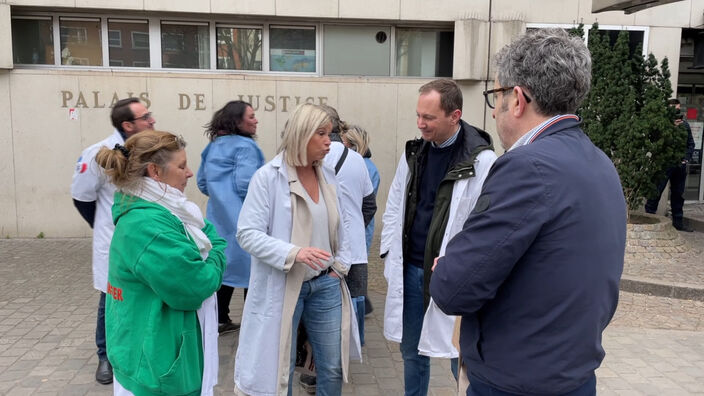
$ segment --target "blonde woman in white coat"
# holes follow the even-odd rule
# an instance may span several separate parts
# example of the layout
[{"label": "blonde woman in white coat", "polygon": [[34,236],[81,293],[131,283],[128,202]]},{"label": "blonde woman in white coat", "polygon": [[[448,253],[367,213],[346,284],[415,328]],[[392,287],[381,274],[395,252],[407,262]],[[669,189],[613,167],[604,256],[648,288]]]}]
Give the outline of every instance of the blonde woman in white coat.
[{"label": "blonde woman in white coat", "polygon": [[235,367],[236,393],[250,395],[290,395],[296,344],[295,339],[298,322],[303,319],[316,361],[317,395],[340,395],[343,380],[347,382],[347,365],[350,357],[358,359],[361,355],[355,319],[346,285],[342,279],[349,268],[349,263],[340,263],[335,258],[341,231],[339,205],[334,183],[334,171],[322,165],[322,160],[329,150],[331,124],[327,113],[317,105],[303,104],[296,109],[287,122],[279,154],[257,171],[253,177],[239,217],[237,239],[242,248],[252,255],[250,284],[244,310]]}]

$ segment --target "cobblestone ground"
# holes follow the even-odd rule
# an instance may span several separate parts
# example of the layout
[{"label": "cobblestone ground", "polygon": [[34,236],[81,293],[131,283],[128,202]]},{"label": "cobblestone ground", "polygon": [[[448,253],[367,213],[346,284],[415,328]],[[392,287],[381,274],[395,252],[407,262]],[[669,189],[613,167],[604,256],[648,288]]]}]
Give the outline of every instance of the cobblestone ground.
[{"label": "cobblestone ground", "polygon": [[[21,395],[110,395],[112,388],[94,383],[94,373],[97,363],[94,341],[95,313],[99,294],[92,289],[90,270],[90,241],[86,239],[49,239],[45,240],[11,239],[0,242],[0,394]],[[599,395],[675,395],[704,394],[704,302],[680,300],[622,292],[616,317],[605,333],[603,342],[607,355],[597,374]],[[343,395],[402,395],[402,363],[397,344],[386,341],[382,335],[384,284],[380,271],[373,262],[370,274],[372,288],[370,295],[375,307],[374,313],[367,318],[364,362],[351,365],[351,383],[344,386]],[[220,337],[220,384],[216,390],[217,395],[232,394],[234,355],[237,345],[237,333]],[[453,383],[448,361],[434,359],[431,373],[431,395],[452,395]],[[242,293],[238,290],[233,297],[232,312],[241,312]],[[295,395],[306,394],[295,386]]]}]

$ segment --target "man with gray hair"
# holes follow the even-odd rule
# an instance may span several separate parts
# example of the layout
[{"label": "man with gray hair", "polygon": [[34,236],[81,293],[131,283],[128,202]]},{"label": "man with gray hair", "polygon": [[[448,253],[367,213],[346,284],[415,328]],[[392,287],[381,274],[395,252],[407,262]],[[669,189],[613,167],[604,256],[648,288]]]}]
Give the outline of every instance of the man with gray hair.
[{"label": "man with gray hair", "polygon": [[448,245],[444,257],[437,258],[430,284],[431,295],[441,310],[450,315],[461,315],[460,350],[469,384],[467,395],[539,394],[544,395],[594,395],[596,391],[595,370],[603,360],[602,333],[616,310],[619,282],[623,267],[626,232],[626,206],[618,175],[610,159],[592,143],[579,127],[580,119],[574,113],[589,91],[591,70],[590,55],[583,41],[568,36],[563,30],[537,30],[520,37],[497,53],[494,89],[484,92],[488,106],[492,108],[499,136],[506,153],[499,157],[488,175],[477,203],[462,229]]}]

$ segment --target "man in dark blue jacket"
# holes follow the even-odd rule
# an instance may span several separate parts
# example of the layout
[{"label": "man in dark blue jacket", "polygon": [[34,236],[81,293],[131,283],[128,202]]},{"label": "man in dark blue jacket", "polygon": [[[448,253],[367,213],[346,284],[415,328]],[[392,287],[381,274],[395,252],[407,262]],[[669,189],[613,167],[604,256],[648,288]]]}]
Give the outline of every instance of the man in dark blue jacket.
[{"label": "man in dark blue jacket", "polygon": [[466,395],[595,395],[596,389],[595,370],[603,360],[602,333],[615,312],[623,264],[626,234],[626,206],[617,172],[608,157],[592,143],[579,127],[580,119],[573,114],[590,89],[591,62],[589,52],[581,40],[569,37],[563,30],[535,31],[519,38],[497,54],[494,89],[485,92],[487,103],[493,110],[501,143],[507,152],[497,159],[485,181],[481,196],[463,228],[448,245],[444,257],[437,259],[429,290],[436,304],[447,314],[461,315],[460,348],[470,385]]}]

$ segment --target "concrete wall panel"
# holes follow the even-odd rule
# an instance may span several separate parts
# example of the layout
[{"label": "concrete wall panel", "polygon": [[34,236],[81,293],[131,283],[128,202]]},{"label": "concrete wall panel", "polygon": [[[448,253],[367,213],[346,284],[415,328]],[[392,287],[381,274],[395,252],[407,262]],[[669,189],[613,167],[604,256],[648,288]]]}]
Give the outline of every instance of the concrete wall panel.
[{"label": "concrete wall panel", "polygon": [[528,23],[571,23],[578,20],[580,0],[542,0],[538,8],[534,2],[527,1],[519,2],[508,0],[494,0],[492,3],[492,20],[497,21],[506,21],[517,20],[524,21]]},{"label": "concrete wall panel", "polygon": [[7,71],[0,71],[0,159],[0,176],[3,186],[0,190],[0,238],[17,235],[17,218],[15,186],[16,185],[14,159],[14,151],[12,129],[10,79],[10,73]]},{"label": "concrete wall panel", "polygon": [[673,45],[673,43],[680,43],[682,28],[651,28],[648,49],[648,53],[654,54],[660,64],[665,56],[668,58],[669,68],[671,75],[671,80],[673,91],[673,98],[677,88],[680,51],[680,45]]},{"label": "concrete wall panel", "polygon": [[444,21],[453,21],[465,19],[475,19],[488,20],[489,12],[489,2],[485,0],[444,0],[441,2],[435,3],[424,0],[400,0],[400,19],[405,20]]},{"label": "concrete wall panel", "polygon": [[150,11],[186,12],[201,13],[206,13],[210,12],[210,1],[178,0],[144,0],[144,9]]},{"label": "concrete wall panel", "polygon": [[73,207],[70,192],[71,178],[82,147],[80,120],[72,120],[69,116],[69,109],[62,107],[61,91],[79,89],[79,76],[39,73],[12,75],[10,81],[10,92],[16,92],[18,96],[12,98],[12,118],[18,218],[18,236],[33,237],[42,232],[47,236],[84,236],[89,234],[89,229]]},{"label": "concrete wall panel", "polygon": [[[200,161],[200,155],[207,142],[203,135],[203,126],[209,122],[214,111],[212,101],[212,87],[215,80],[186,76],[176,78],[160,77],[148,78],[147,87],[153,105],[149,108],[154,114],[157,123],[154,129],[166,131],[183,136],[187,143],[186,149],[188,166],[196,174]],[[189,180],[185,194],[204,209],[205,197],[198,191],[195,177]]]},{"label": "concrete wall panel", "polygon": [[453,64],[453,79],[463,79],[478,80],[485,79],[488,71],[486,58],[489,46],[489,22],[473,19],[475,20],[463,20],[455,22],[455,34]]},{"label": "concrete wall panel", "polygon": [[[361,82],[350,81],[339,83],[339,103],[338,110],[342,119],[348,123],[360,125],[368,132],[370,139],[370,149],[372,153],[372,160],[379,170],[381,179],[377,197],[377,224],[381,224],[381,218],[387,197],[388,192],[397,164],[399,154],[394,144],[390,144],[388,131],[397,131],[397,117],[384,115],[394,115],[398,113],[414,114],[415,108],[396,108],[399,87],[408,87],[417,89],[420,84],[411,83],[407,84],[377,83],[373,81]],[[377,232],[382,228],[376,225]]]},{"label": "concrete wall panel", "polygon": [[275,11],[277,16],[290,16],[313,17],[320,17],[337,18],[339,12],[338,1],[322,0],[308,0],[304,1],[294,0],[276,0],[276,7]]},{"label": "concrete wall panel", "polygon": [[381,2],[374,0],[339,0],[339,18],[380,19],[387,19],[394,20],[399,18],[400,0],[390,0]]},{"label": "concrete wall panel", "polygon": [[242,1],[224,0],[210,0],[211,13],[254,15],[275,15],[275,0]]},{"label": "concrete wall panel", "polygon": [[131,10],[143,10],[145,5],[143,0],[123,0],[119,1],[109,0],[75,0],[75,6],[78,8],[85,8],[108,9]]},{"label": "concrete wall panel", "polygon": [[56,7],[75,7],[75,0],[6,0],[7,4],[15,6],[33,6]]},{"label": "concrete wall panel", "polygon": [[12,36],[11,29],[11,21],[10,6],[6,4],[0,4],[0,69],[9,69],[13,68]]},{"label": "concrete wall panel", "polygon": [[[691,19],[692,5],[691,1],[678,1],[680,2],[671,3],[639,11],[633,14],[635,18],[635,25],[648,25],[662,27],[680,27],[689,25]],[[702,0],[697,2],[701,4]],[[701,16],[701,11],[699,15]]]},{"label": "concrete wall panel", "polygon": [[[576,22],[583,22],[587,26],[591,26],[594,22],[598,22],[601,25],[635,25],[635,14],[630,14],[628,15],[621,11],[615,11],[603,12],[595,14],[591,13],[592,1],[579,0],[579,14]],[[572,21],[564,21],[568,23]]]}]

